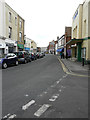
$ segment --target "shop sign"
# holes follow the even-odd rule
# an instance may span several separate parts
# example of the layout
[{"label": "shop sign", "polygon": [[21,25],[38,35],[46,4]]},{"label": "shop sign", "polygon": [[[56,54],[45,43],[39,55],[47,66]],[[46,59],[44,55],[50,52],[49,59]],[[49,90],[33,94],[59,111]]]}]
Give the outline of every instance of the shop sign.
[{"label": "shop sign", "polygon": [[76,18],[78,14],[78,10],[77,10],[73,18],[74,21],[75,19]]},{"label": "shop sign", "polygon": [[81,52],[81,56],[82,58],[86,58],[86,48],[82,48]]}]

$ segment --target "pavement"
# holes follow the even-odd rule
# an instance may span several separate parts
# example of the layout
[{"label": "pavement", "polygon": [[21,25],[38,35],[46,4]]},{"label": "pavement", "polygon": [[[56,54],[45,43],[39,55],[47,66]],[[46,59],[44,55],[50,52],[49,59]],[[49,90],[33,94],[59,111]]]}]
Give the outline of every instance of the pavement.
[{"label": "pavement", "polygon": [[64,65],[64,67],[68,70],[66,72],[78,75],[83,76],[89,77],[90,76],[89,72],[90,74],[90,70],[88,65],[84,65],[83,67],[81,62],[73,61],[69,59],[61,59],[59,55],[58,57],[60,61],[62,65],[63,63]]}]

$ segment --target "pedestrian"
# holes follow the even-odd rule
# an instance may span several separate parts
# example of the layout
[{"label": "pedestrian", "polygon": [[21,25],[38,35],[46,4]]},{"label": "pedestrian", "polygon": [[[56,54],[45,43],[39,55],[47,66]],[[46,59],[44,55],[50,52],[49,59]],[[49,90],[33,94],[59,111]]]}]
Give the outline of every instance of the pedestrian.
[{"label": "pedestrian", "polygon": [[64,53],[62,53],[62,57],[64,60]]},{"label": "pedestrian", "polygon": [[62,58],[62,52],[60,52],[61,60]]}]

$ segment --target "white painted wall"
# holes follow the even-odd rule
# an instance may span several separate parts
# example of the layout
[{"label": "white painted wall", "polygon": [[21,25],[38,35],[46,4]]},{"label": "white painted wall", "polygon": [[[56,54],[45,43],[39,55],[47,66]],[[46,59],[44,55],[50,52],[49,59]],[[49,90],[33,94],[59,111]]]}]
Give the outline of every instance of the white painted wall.
[{"label": "white painted wall", "polygon": [[5,0],[0,0],[0,36],[5,37]]},{"label": "white painted wall", "polygon": [[24,47],[30,48],[31,50],[31,39],[30,39],[26,37],[25,40],[26,41]]}]

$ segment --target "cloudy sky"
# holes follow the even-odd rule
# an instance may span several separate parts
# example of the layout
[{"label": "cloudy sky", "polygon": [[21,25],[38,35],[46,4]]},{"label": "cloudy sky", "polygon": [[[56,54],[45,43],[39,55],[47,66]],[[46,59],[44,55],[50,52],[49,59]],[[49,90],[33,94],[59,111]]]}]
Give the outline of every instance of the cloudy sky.
[{"label": "cloudy sky", "polygon": [[24,18],[25,22],[25,35],[29,38],[34,39],[37,44],[37,45],[41,47],[42,46],[47,46],[50,41],[58,39],[57,38],[57,36],[61,37],[65,32],[65,26],[71,26],[72,24],[72,19],[73,15],[75,12],[79,4],[82,4],[84,0],[5,0],[22,18]]}]

